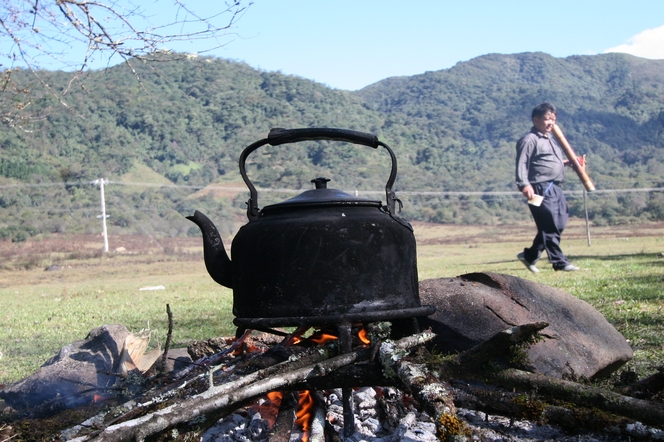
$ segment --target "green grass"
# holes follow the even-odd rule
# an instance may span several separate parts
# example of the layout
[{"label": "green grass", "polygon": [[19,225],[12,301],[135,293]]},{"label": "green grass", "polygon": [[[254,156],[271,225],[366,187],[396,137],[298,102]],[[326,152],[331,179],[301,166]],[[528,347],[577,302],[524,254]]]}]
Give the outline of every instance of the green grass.
[{"label": "green grass", "polygon": [[[149,328],[153,331],[153,344],[164,343],[168,329],[166,305],[170,305],[174,318],[173,347],[184,346],[192,340],[234,334],[231,315],[232,295],[230,290],[217,285],[205,273],[179,274],[185,267],[189,273],[192,266],[184,266],[180,263],[167,261],[153,264],[138,263],[128,264],[116,268],[97,260],[97,263],[88,263],[85,273],[90,273],[90,280],[82,280],[74,269],[63,269],[62,273],[48,272],[48,276],[61,277],[56,280],[38,280],[45,274],[41,269],[17,273],[25,279],[24,283],[0,289],[0,350],[3,354],[0,364],[0,384],[12,382],[31,373],[66,344],[84,338],[93,328],[106,324],[122,324],[134,332]],[[165,286],[164,290],[140,290],[141,287]],[[163,274],[164,269],[173,274]]]},{"label": "green grass", "polygon": [[[34,248],[40,251],[40,266],[19,270],[11,266],[11,256],[6,254],[0,277],[0,384],[13,382],[33,372],[64,345],[84,338],[91,329],[106,324],[123,324],[132,332],[150,327],[157,342],[164,343],[167,330],[166,303],[174,314],[174,346],[185,346],[190,340],[233,335],[231,291],[214,283],[206,273],[199,250],[191,254],[192,242],[170,247],[166,251],[141,249],[140,253],[61,260],[62,271],[44,273],[42,264],[48,264],[47,239]],[[563,249],[581,270],[573,273],[554,272],[544,260],[538,264],[542,273],[532,275],[514,257],[532,240],[533,228],[530,224],[501,227],[415,225],[420,279],[457,276],[466,273],[486,271],[513,275],[559,288],[593,305],[628,339],[635,350],[635,358],[626,366],[642,376],[652,374],[658,365],[664,365],[664,256],[664,226],[594,228],[592,245],[588,246],[583,225],[577,222],[570,227],[563,237]],[[25,259],[30,244],[13,251],[18,260]],[[163,285],[165,290],[143,291],[139,288]]]}]

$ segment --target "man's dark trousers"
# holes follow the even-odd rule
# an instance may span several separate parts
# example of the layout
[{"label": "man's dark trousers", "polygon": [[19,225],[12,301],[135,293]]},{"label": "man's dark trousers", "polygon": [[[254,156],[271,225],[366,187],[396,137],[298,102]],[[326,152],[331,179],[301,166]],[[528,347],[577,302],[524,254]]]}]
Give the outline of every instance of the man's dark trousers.
[{"label": "man's dark trousers", "polygon": [[525,259],[531,263],[535,263],[540,257],[543,251],[546,250],[549,260],[554,268],[564,268],[569,262],[560,247],[561,234],[566,226],[568,219],[568,208],[566,200],[561,188],[556,183],[541,183],[532,185],[536,194],[545,196],[542,203],[539,207],[528,204],[538,230],[538,232],[531,247],[524,249]]}]

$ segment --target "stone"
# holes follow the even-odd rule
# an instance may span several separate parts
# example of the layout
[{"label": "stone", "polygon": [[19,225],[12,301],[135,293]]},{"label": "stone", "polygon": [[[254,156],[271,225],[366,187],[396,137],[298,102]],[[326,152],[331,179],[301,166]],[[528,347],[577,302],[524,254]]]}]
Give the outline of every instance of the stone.
[{"label": "stone", "polygon": [[[0,390],[0,398],[15,410],[22,410],[42,407],[41,413],[52,414],[61,410],[88,404],[97,398],[110,397],[119,380],[123,379],[127,369],[127,359],[123,357],[123,349],[126,354],[127,337],[133,336],[123,325],[105,325],[91,330],[85,339],[76,341],[61,348],[57,355],[48,360],[32,375]],[[169,349],[164,372],[168,375],[174,377],[191,367],[191,359],[186,348]],[[160,355],[155,363],[160,365],[162,356]],[[151,355],[152,351],[142,356],[147,357]]]},{"label": "stone", "polygon": [[186,348],[171,348],[168,353],[166,362],[166,366],[164,368],[165,372],[170,373],[177,373],[182,371],[191,367],[192,360]]},{"label": "stone", "polygon": [[43,364],[33,375],[6,387],[0,391],[0,397],[9,405],[17,410],[49,405],[53,411],[81,406],[92,402],[95,395],[108,395],[108,390],[116,383],[117,377],[112,374],[118,371],[125,339],[131,333],[122,325],[105,325],[92,330],[84,340],[77,341],[62,347],[58,354]]},{"label": "stone", "polygon": [[423,305],[433,305],[438,309],[432,316],[418,319],[421,329],[431,328],[438,337],[430,344],[438,351],[449,354],[463,351],[489,339],[498,332],[514,326],[537,322],[545,322],[550,325],[540,332],[544,340],[531,346],[528,351],[531,365],[541,374],[559,378],[594,378],[606,376],[619,368],[633,357],[633,352],[628,342],[599,312],[587,303],[561,290],[532,281],[507,275],[486,272],[466,274],[453,278],[428,279],[420,282],[420,297]]}]

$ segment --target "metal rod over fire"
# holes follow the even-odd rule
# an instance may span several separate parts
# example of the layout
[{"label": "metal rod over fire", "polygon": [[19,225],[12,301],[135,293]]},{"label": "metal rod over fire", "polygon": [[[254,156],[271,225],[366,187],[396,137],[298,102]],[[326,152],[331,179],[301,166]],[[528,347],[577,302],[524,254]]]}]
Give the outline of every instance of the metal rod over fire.
[{"label": "metal rod over fire", "polygon": [[[344,387],[342,390],[342,402],[343,406],[344,428],[343,433],[345,437],[351,437],[355,431],[354,412],[354,406],[352,392],[352,388]],[[340,354],[346,354],[352,352],[352,325],[349,323],[342,323],[338,325],[337,330],[339,336]]]}]

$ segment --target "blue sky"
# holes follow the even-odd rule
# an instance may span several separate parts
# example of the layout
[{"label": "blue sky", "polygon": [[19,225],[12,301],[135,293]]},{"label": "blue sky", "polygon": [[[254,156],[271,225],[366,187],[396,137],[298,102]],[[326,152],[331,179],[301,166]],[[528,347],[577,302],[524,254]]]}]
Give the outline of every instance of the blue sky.
[{"label": "blue sky", "polygon": [[633,39],[644,31],[662,27],[651,39],[657,41],[650,52],[634,54],[651,58],[664,58],[664,0],[587,0],[539,2],[516,0],[467,0],[463,1],[433,0],[406,1],[378,0],[256,0],[237,24],[235,37],[215,54],[227,58],[242,60],[254,67],[309,78],[336,88],[354,90],[391,76],[412,75],[451,67],[459,62],[489,53],[514,53],[540,51],[559,57],[596,54],[632,42],[631,47],[620,48],[621,53],[635,49]]},{"label": "blue sky", "polygon": [[[547,2],[516,0],[399,0],[253,0],[252,4],[229,32],[215,43],[198,40],[171,45],[168,49],[210,55],[242,61],[256,68],[304,77],[338,89],[355,90],[391,76],[413,75],[452,67],[459,62],[490,53],[506,54],[539,51],[558,57],[598,54],[611,50],[630,53],[647,58],[664,59],[664,0],[562,0]],[[174,15],[174,0],[105,0],[118,5],[140,4],[144,14],[156,25]],[[182,0],[201,14],[211,14],[222,9],[222,0]],[[83,52],[68,42],[62,61],[52,60],[39,66],[48,69],[64,69],[64,57],[81,61]],[[0,31],[0,64],[10,65],[3,53],[10,45]],[[100,68],[108,65],[108,59],[99,56],[90,66]],[[210,52],[204,52],[219,43],[225,45]],[[111,59],[111,65],[122,60]]]}]

